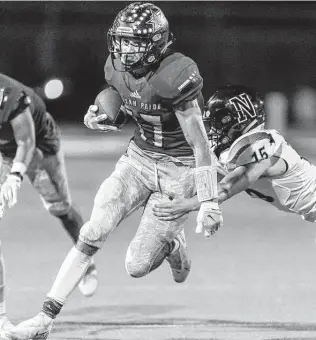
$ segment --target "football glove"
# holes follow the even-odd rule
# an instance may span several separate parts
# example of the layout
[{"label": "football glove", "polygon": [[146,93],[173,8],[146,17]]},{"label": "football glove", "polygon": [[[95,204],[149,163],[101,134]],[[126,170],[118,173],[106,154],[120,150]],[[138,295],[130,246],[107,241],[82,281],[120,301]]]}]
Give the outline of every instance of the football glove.
[{"label": "football glove", "polygon": [[115,126],[103,124],[99,124],[99,121],[100,122],[107,119],[109,117],[105,114],[103,114],[97,115],[98,110],[98,106],[96,105],[90,105],[89,109],[84,117],[84,122],[85,126],[92,130],[105,131],[105,132],[110,131],[120,131],[120,129]]},{"label": "football glove", "polygon": [[20,188],[22,179],[17,175],[13,174],[9,174],[6,180],[3,184],[0,191],[0,202],[2,207],[8,206],[10,208],[14,206],[17,202],[17,195],[19,188]]},{"label": "football glove", "polygon": [[222,213],[217,202],[209,201],[204,201],[206,202],[202,202],[200,209],[197,216],[197,222],[196,233],[201,233],[204,229],[204,237],[208,237],[214,234],[218,229],[220,227],[224,224],[223,223]]}]

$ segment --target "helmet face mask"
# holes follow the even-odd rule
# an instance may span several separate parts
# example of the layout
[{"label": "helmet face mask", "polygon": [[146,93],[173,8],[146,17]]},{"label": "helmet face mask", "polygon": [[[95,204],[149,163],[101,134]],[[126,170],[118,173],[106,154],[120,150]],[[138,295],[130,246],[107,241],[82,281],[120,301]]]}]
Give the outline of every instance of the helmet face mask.
[{"label": "helmet face mask", "polygon": [[264,104],[259,95],[250,89],[243,86],[226,86],[218,89],[206,104],[204,118],[208,132],[208,136],[215,153],[216,153],[218,157],[221,152],[227,149],[242,135],[256,128],[263,127],[265,120]]},{"label": "helmet face mask", "polygon": [[112,62],[114,68],[119,71],[134,71],[153,64],[157,62],[163,54],[169,44],[169,39],[170,35],[168,22],[161,10],[156,6],[150,3],[132,3],[121,11],[117,16],[108,32],[108,47],[111,54]]},{"label": "helmet face mask", "polygon": [[129,68],[129,67],[133,68],[137,63],[141,63],[147,50],[149,49],[150,44],[150,40],[148,39],[133,37],[132,38],[118,35],[113,35],[112,41],[112,45],[113,45],[111,50],[114,54],[115,58],[119,58],[120,61],[125,68]]}]

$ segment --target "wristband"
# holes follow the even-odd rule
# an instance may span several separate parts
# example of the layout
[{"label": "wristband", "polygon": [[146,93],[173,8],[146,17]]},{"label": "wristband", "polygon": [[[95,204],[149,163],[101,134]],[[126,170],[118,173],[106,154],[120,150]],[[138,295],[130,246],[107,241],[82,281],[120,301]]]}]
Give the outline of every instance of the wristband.
[{"label": "wristband", "polygon": [[210,166],[205,166],[199,167],[195,169],[195,177],[196,187],[198,199],[201,202],[217,199],[218,199],[217,180],[217,167],[216,165],[212,165]]},{"label": "wristband", "polygon": [[20,162],[14,162],[11,169],[11,173],[15,173],[17,172],[21,174],[23,176],[25,173],[27,169],[26,165],[24,163]]},{"label": "wristband", "polygon": [[20,178],[21,181],[23,181],[23,177],[21,173],[19,172],[10,172],[10,175],[13,175]]}]

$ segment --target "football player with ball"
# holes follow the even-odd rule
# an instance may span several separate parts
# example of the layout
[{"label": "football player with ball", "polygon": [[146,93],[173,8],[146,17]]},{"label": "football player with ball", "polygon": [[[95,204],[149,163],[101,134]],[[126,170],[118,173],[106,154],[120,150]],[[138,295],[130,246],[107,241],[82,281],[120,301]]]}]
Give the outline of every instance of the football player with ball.
[{"label": "football player with ball", "polygon": [[21,323],[4,335],[11,339],[33,339],[46,338],[50,332],[54,321],[71,293],[80,281],[88,267],[93,256],[123,219],[140,207],[144,206],[143,214],[137,231],[127,250],[126,261],[126,269],[132,277],[142,277],[158,267],[166,259],[170,265],[174,280],[182,283],[189,275],[190,265],[183,230],[188,216],[184,215],[170,222],[159,220],[153,213],[153,207],[160,202],[169,202],[173,199],[192,197],[197,191],[198,199],[201,204],[197,218],[197,224],[209,235],[215,232],[222,224],[222,215],[218,205],[216,157],[209,149],[207,135],[202,119],[203,98],[201,93],[203,82],[196,64],[193,60],[169,48],[173,41],[168,22],[162,11],[156,6],[150,3],[131,3],[118,14],[108,32],[108,46],[110,54],[105,64],[105,79],[108,87],[96,99],[96,106],[91,106],[84,119],[85,125],[97,131],[118,131],[123,111],[135,120],[136,129],[125,154],[118,161],[113,172],[101,185],[94,201],[94,206],[89,221],[82,226],[78,243],[71,250],[64,261],[40,313],[33,318]]}]

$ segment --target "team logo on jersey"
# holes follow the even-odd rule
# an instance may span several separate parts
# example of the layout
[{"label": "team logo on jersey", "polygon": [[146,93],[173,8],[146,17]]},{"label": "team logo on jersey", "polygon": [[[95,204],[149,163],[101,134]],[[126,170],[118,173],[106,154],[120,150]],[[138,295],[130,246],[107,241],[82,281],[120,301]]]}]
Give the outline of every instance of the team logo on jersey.
[{"label": "team logo on jersey", "polygon": [[244,93],[237,96],[230,99],[229,98],[229,103],[233,105],[238,114],[237,118],[239,123],[243,123],[244,122],[249,118],[255,118],[256,116],[256,112],[254,107],[249,97],[246,93]]},{"label": "team logo on jersey", "polygon": [[135,91],[130,94],[130,97],[134,98],[141,99],[141,97],[136,89]]}]

